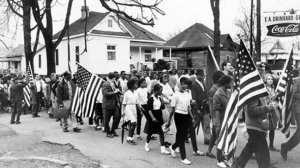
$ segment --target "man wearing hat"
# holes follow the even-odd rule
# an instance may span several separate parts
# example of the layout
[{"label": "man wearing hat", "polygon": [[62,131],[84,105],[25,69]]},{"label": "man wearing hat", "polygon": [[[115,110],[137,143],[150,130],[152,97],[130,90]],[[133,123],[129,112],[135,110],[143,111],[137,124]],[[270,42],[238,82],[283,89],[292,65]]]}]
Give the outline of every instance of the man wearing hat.
[{"label": "man wearing hat", "polygon": [[[107,137],[113,138],[114,136],[118,136],[115,130],[116,129],[117,129],[120,119],[120,115],[119,110],[118,112],[120,106],[120,102],[118,94],[122,93],[121,92],[117,87],[115,82],[115,77],[114,73],[110,72],[108,75],[107,82],[104,83],[102,87],[103,100],[102,101],[102,106],[104,118],[104,123],[105,131],[107,135]],[[111,129],[110,130],[109,123],[109,122],[112,116],[113,116],[113,121]]]},{"label": "man wearing hat", "polygon": [[200,69],[196,70],[196,77],[197,77],[193,83],[191,88],[192,98],[194,100],[195,100],[197,108],[195,111],[194,115],[202,116],[199,118],[198,124],[202,123],[202,128],[204,136],[204,144],[208,145],[210,141],[211,134],[210,129],[210,118],[209,114],[208,97],[208,91],[205,84],[205,75],[203,69]]},{"label": "man wearing hat", "polygon": [[[23,89],[26,85],[26,83],[24,82],[22,82],[21,78],[17,77],[13,79],[13,84],[10,88],[10,98],[9,98],[11,102],[12,111],[10,124],[20,124],[20,118],[22,105],[22,101],[24,98],[23,93]],[[16,118],[16,122],[15,120]]]}]

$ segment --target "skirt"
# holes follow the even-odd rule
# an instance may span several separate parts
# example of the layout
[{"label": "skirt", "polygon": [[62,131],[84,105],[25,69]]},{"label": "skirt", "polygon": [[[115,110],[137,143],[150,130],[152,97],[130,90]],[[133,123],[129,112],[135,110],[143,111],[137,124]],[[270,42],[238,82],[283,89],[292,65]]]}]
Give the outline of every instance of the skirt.
[{"label": "skirt", "polygon": [[162,131],[162,126],[164,123],[163,119],[162,112],[161,110],[153,110],[152,113],[155,118],[156,118],[157,122],[153,122],[151,118],[151,120],[147,120],[146,124],[145,125],[144,133],[149,134],[158,134],[164,131]]}]

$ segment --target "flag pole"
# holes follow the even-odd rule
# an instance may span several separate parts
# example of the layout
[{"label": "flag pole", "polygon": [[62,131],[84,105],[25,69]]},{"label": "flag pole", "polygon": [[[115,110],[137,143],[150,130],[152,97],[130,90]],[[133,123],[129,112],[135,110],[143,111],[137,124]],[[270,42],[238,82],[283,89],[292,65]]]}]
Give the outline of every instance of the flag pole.
[{"label": "flag pole", "polygon": [[208,48],[211,54],[216,67],[217,67],[217,70],[220,71],[219,65],[218,65],[213,52],[212,51],[210,45],[208,45]]}]

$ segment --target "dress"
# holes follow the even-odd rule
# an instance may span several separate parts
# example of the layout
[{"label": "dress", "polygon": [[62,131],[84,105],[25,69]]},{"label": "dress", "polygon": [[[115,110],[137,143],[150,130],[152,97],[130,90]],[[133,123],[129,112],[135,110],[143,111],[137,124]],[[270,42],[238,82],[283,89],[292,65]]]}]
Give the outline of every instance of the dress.
[{"label": "dress", "polygon": [[124,94],[123,105],[125,105],[124,114],[125,112],[125,119],[126,121],[135,122],[137,121],[137,110],[136,106],[138,103],[138,94],[137,96],[136,92],[131,92],[133,91],[129,90]]},{"label": "dress", "polygon": [[164,123],[162,113],[163,108],[164,110],[164,105],[161,103],[162,101],[160,97],[156,98],[155,96],[151,96],[148,101],[148,110],[151,110],[154,117],[156,118],[157,122],[153,122],[152,119],[147,121],[145,127],[145,131],[143,131],[147,134],[157,134],[162,133],[162,128],[161,128]]}]

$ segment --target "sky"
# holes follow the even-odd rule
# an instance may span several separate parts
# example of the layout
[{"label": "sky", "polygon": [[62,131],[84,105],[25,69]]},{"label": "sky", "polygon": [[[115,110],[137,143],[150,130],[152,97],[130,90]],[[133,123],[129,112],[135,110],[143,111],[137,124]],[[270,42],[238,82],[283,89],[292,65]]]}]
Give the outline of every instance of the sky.
[{"label": "sky", "polygon": [[[146,26],[145,28],[158,35],[164,39],[168,38],[170,34],[178,33],[178,32],[182,31],[196,23],[201,23],[213,29],[213,16],[210,4],[210,0],[163,0],[159,7],[167,14],[163,16],[159,15],[157,20],[155,20],[155,27]],[[250,10],[250,0],[220,0],[220,25],[221,33],[224,34],[229,33],[234,38],[236,38],[237,29],[235,25],[236,20],[242,17],[243,8]],[[300,5],[299,0],[261,0],[261,12],[272,11],[281,11],[288,10],[292,8],[300,10]],[[59,3],[54,6],[52,14],[55,21],[54,24],[54,32],[58,32],[62,27],[64,21],[64,17],[66,12],[67,0],[59,0]],[[74,0],[73,4],[73,8],[71,13],[70,22],[77,20],[81,14],[81,6],[83,6],[84,2],[83,0]],[[87,4],[91,11],[106,12],[103,8],[98,0],[87,0]],[[22,37],[22,33],[17,39],[16,41],[20,42]],[[151,0],[143,0],[146,2]]]}]

